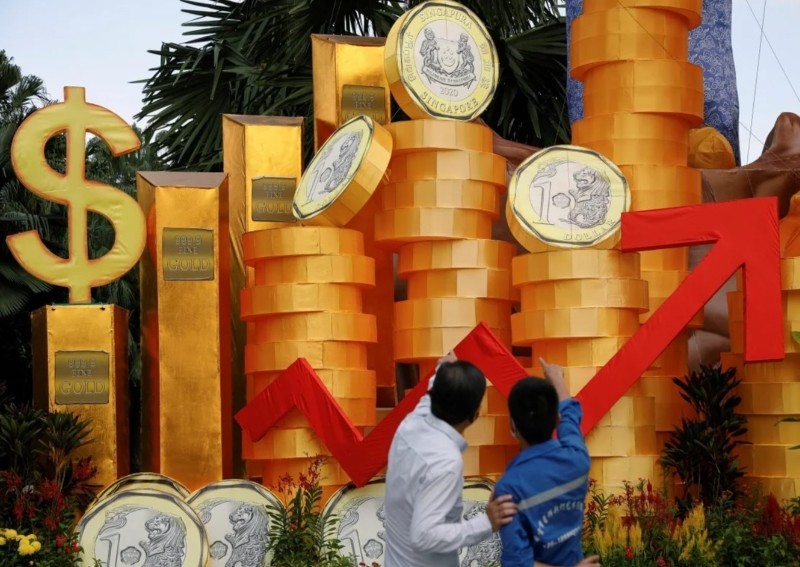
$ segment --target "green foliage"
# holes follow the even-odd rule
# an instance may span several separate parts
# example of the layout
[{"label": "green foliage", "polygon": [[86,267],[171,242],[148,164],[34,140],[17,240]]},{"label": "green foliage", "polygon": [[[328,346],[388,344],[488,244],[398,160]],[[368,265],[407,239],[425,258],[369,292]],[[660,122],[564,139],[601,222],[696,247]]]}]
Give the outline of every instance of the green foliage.
[{"label": "green foliage", "polygon": [[268,511],[271,519],[270,528],[270,538],[268,548],[272,556],[272,565],[276,567],[307,567],[312,564],[321,567],[353,567],[352,559],[340,556],[341,544],[336,538],[338,520],[333,516],[323,516],[321,509],[322,490],[319,483],[323,459],[317,458],[312,463],[306,473],[301,473],[297,482],[288,474],[282,476],[276,491],[284,498],[284,506],[270,507]]},{"label": "green foliage", "polygon": [[72,532],[77,519],[95,497],[97,487],[90,482],[97,472],[90,458],[76,458],[75,452],[90,442],[90,423],[68,413],[49,413],[7,404],[0,408],[0,541],[0,562],[3,566],[70,567],[80,565],[78,544]]},{"label": "green foliage", "polygon": [[[398,16],[421,0],[342,0],[332,3],[326,0],[182,0],[188,7],[183,11],[196,19],[186,24],[187,43],[165,43],[153,53],[161,58],[151,77],[144,82],[144,106],[137,118],[150,118],[148,131],[165,130],[157,145],[171,167],[198,170],[221,170],[221,113],[306,117],[306,158],[313,149],[311,34],[385,36]],[[569,140],[569,126],[566,114],[566,27],[555,0],[467,0],[463,1],[485,22],[499,50],[500,80],[495,99],[483,118],[504,137],[536,145],[546,145]],[[403,115],[395,109],[395,118]]]},{"label": "green foliage", "polygon": [[718,365],[713,367],[703,367],[682,379],[675,378],[673,382],[680,388],[682,397],[691,407],[697,417],[681,419],[681,424],[675,427],[663,449],[661,461],[666,470],[675,474],[683,483],[684,493],[681,502],[685,510],[691,508],[694,499],[698,498],[708,508],[732,501],[742,493],[737,481],[745,474],[735,455],[735,448],[746,443],[740,439],[746,432],[746,418],[736,412],[742,400],[735,392],[740,382],[736,377],[736,368],[724,370]]},{"label": "green foliage", "polygon": [[773,495],[765,496],[757,489],[750,493],[743,495],[734,507],[727,509],[716,509],[709,516],[709,528],[714,537],[722,542],[719,551],[719,562],[726,567],[800,566],[800,511],[790,505],[781,507]]},{"label": "green foliage", "polygon": [[605,567],[690,567],[749,567],[764,566],[797,567],[800,563],[800,513],[790,505],[780,506],[773,495],[765,497],[757,490],[744,496],[734,505],[725,505],[708,508],[699,503],[686,513],[671,503],[666,491],[654,491],[649,482],[640,481],[636,486],[626,482],[624,494],[607,496],[597,490],[593,481],[587,510],[583,542],[585,554],[600,554],[600,563]]}]

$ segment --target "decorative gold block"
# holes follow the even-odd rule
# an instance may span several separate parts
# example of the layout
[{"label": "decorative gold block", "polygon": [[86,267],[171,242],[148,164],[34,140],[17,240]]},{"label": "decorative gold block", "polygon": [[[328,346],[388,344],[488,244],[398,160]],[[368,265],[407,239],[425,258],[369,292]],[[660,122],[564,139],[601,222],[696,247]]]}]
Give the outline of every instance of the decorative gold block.
[{"label": "decorative gold block", "polygon": [[509,270],[515,251],[515,245],[497,240],[485,240],[476,240],[428,241],[413,243],[402,247],[398,252],[398,261],[397,272],[401,278],[417,272],[459,268],[484,268]]},{"label": "decorative gold block", "polygon": [[722,353],[721,357],[723,366],[727,368],[733,366],[737,367],[739,376],[745,383],[764,382],[800,382],[800,353],[786,353],[784,361],[780,362],[750,363],[745,364],[742,354]]},{"label": "decorative gold block", "polygon": [[555,309],[544,311],[529,311],[513,314],[511,318],[512,332],[515,345],[523,346],[539,340],[604,337],[630,337],[639,329],[638,313],[634,310],[603,308],[574,308],[572,309]]},{"label": "decorative gold block", "polygon": [[739,385],[739,394],[742,399],[740,412],[747,415],[751,414],[764,415],[778,415],[778,419],[786,415],[800,414],[800,382],[780,383],[743,383]]},{"label": "decorative gold block", "polygon": [[[227,175],[222,173],[139,172],[136,177],[139,203],[152,222],[148,224],[148,240],[151,244],[150,253],[143,256],[141,264],[141,283],[143,354],[143,461],[146,469],[172,477],[193,490],[206,484],[233,476],[232,393],[231,367],[230,246],[227,222],[228,192]],[[194,245],[197,230],[211,243],[208,251]],[[200,280],[195,275],[200,267],[207,276]]]},{"label": "decorative gold block", "polygon": [[569,250],[520,255],[512,259],[512,285],[516,287],[527,284],[552,280],[560,280],[594,278],[640,278],[640,259],[637,253],[622,253],[618,250],[601,250],[588,249],[584,250]]},{"label": "decorative gold block", "polygon": [[419,272],[409,275],[407,279],[407,299],[417,299],[461,297],[494,299],[511,301],[513,297],[510,270],[477,268],[475,269],[456,269]]},{"label": "decorative gold block", "polygon": [[92,457],[98,469],[97,482],[105,487],[128,473],[130,460],[128,400],[128,311],[114,305],[54,305],[41,308],[32,313],[32,327],[34,394],[35,405],[41,409],[51,411],[68,411],[76,414],[82,419],[90,419],[92,443],[78,450],[78,455]]},{"label": "decorative gold block", "polygon": [[606,278],[604,279],[587,279],[560,281],[556,280],[522,286],[520,290],[522,311],[597,307],[630,309],[642,312],[648,310],[648,287],[646,281],[628,278],[624,279]]},{"label": "decorative gold block", "polygon": [[[232,363],[233,405],[237,409],[245,404],[245,385],[243,363],[246,338],[246,324],[241,320],[239,303],[241,290],[252,284],[253,270],[244,265],[242,240],[245,233],[272,227],[282,227],[295,222],[292,212],[292,203],[295,191],[303,172],[304,118],[227,114],[222,116],[223,154],[223,171],[228,174],[228,216],[231,250],[230,290],[231,295]],[[233,455],[240,454],[238,436],[234,437]]]},{"label": "decorative gold block", "polygon": [[384,125],[390,121],[391,114],[389,85],[384,72],[384,38],[373,38],[311,34],[314,93],[314,120],[315,146],[318,150],[332,133],[345,122],[359,115],[366,115],[379,124]]}]

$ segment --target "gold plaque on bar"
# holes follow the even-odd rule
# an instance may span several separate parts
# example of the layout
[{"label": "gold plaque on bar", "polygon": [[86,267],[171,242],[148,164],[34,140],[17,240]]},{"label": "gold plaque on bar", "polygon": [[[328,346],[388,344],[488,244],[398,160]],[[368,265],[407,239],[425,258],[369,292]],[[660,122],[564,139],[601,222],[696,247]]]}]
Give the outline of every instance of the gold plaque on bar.
[{"label": "gold plaque on bar", "polygon": [[341,112],[340,123],[342,124],[360,115],[365,115],[370,117],[374,121],[382,125],[388,123],[386,109],[386,89],[380,86],[352,85],[348,84],[342,88]]},{"label": "gold plaque on bar", "polygon": [[55,405],[88,404],[107,404],[109,400],[110,357],[108,352],[92,351],[56,351],[55,356]]},{"label": "gold plaque on bar", "polygon": [[252,220],[256,222],[296,222],[292,212],[292,205],[297,184],[295,178],[267,177],[259,177],[252,180]]},{"label": "gold plaque on bar", "polygon": [[98,469],[97,483],[105,487],[128,473],[130,456],[129,439],[128,364],[128,312],[115,305],[89,304],[45,306],[32,313],[32,342],[33,348],[34,404],[41,409],[51,411],[68,411],[92,422],[91,442],[77,451],[77,456],[91,456]]},{"label": "gold plaque on bar", "polygon": [[388,123],[391,114],[389,86],[384,71],[384,38],[373,38],[311,34],[314,108],[314,127],[315,149],[319,149],[342,124],[359,115],[366,115],[380,125]]},{"label": "gold plaque on bar", "polygon": [[492,101],[499,79],[498,56],[490,34],[484,25],[471,10],[460,4],[446,0],[435,0],[419,4],[396,21],[386,39],[385,58],[385,72],[394,98],[406,114],[414,120],[430,117],[470,121],[480,116]]},{"label": "gold plaque on bar", "polygon": [[162,254],[163,276],[165,281],[201,281],[214,279],[214,250],[213,231],[205,229],[177,228],[164,228],[162,239]]},{"label": "gold plaque on bar", "polygon": [[[172,477],[192,490],[233,475],[232,344],[230,302],[230,248],[228,226],[228,195],[227,174],[221,173],[137,172],[137,198],[148,218],[148,240],[152,250],[141,259],[142,367],[142,393],[144,413],[142,421],[142,461],[145,469]],[[189,266],[198,269],[177,282],[167,268],[177,258],[190,258]],[[203,278],[190,276],[203,273]]]}]

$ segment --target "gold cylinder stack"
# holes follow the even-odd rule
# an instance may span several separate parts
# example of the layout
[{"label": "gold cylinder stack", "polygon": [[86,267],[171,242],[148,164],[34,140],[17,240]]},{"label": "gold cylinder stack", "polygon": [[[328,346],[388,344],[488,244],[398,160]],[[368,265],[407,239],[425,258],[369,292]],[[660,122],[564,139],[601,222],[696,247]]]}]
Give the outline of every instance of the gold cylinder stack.
[{"label": "gold cylinder stack", "polygon": [[[647,308],[647,284],[640,277],[639,255],[623,254],[615,249],[556,250],[552,249],[515,257],[512,264],[513,285],[521,290],[520,313],[511,316],[514,345],[533,345],[533,366],[528,372],[541,377],[542,370],[538,363],[539,357],[564,367],[567,385],[573,394],[577,393],[639,328],[639,314]],[[656,442],[653,399],[627,395],[623,397],[587,436],[586,443],[592,457],[592,477],[608,491],[619,491],[624,480],[653,477],[654,458],[647,456],[656,453]]]},{"label": "gold cylinder stack", "polygon": [[[703,123],[703,85],[702,68],[688,63],[688,32],[700,24],[702,0],[585,0],[583,14],[573,23],[571,48],[573,77],[583,81],[585,117],[573,124],[573,143],[594,149],[604,154],[621,168],[632,188],[632,210],[645,210],[697,204],[701,202],[700,172],[688,167],[688,138],[690,129]],[[683,405],[671,378],[687,373],[688,331],[684,331],[639,381],[630,393],[636,397],[655,398],[655,418],[660,444],[681,416]],[[649,311],[640,317],[643,323],[676,288],[688,273],[688,249],[673,249],[641,253],[641,278],[649,283]],[[701,312],[690,326],[698,326],[702,317]]]},{"label": "gold cylinder stack", "polygon": [[[800,496],[800,450],[791,450],[793,446],[800,444],[800,422],[778,422],[783,418],[800,416],[800,345],[791,335],[800,330],[800,257],[784,257],[781,262],[785,337],[784,342],[785,358],[782,362],[745,364],[743,357],[744,335],[744,307],[742,290],[728,293],[730,341],[731,352],[722,354],[723,367],[736,367],[738,377],[742,380],[737,393],[743,398],[739,411],[746,416],[748,431],[744,439],[753,444],[738,448],[740,461],[747,471],[746,482],[758,484],[781,500]],[[742,289],[741,273],[738,278],[738,290]]]},{"label": "gold cylinder stack", "polygon": [[[362,428],[376,425],[376,375],[367,367],[367,345],[377,340],[375,316],[363,313],[362,290],[375,285],[374,259],[365,256],[363,235],[357,231],[332,227],[297,226],[258,231],[246,234],[243,240],[244,262],[254,270],[254,285],[244,290],[241,297],[242,318],[253,327],[245,352],[248,398],[253,398],[299,357],[305,358],[324,382],[355,426]],[[277,486],[279,476],[287,472],[295,476],[304,470],[316,455],[330,455],[297,409],[285,417],[259,441],[254,443],[245,436],[243,450],[249,476],[260,480],[267,486]],[[334,461],[326,464],[322,482],[325,494],[329,495],[350,480]]]},{"label": "gold cylinder stack", "polygon": [[[493,153],[492,130],[479,124],[429,119],[392,123],[388,127],[394,139],[394,149],[388,172],[389,182],[382,190],[379,211],[375,218],[376,241],[398,253],[398,276],[406,280],[407,299],[395,303],[394,322],[394,355],[396,361],[420,365],[420,379],[427,379],[434,367],[435,361],[459,342],[479,323],[485,322],[503,342],[510,346],[510,317],[513,294],[510,282],[510,265],[515,246],[491,239],[492,225],[499,214],[499,200],[506,184],[506,161]],[[471,446],[465,454],[465,475],[500,475],[518,446],[510,435],[506,403],[490,385],[478,422],[466,434]]]}]

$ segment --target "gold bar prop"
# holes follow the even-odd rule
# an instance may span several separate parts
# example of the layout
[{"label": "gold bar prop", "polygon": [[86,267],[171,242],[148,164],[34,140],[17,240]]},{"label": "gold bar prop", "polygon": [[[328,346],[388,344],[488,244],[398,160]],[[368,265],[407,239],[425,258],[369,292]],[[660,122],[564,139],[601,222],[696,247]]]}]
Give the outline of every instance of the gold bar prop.
[{"label": "gold bar prop", "polygon": [[141,261],[141,282],[143,351],[143,463],[148,470],[171,476],[192,490],[233,475],[230,295],[230,248],[228,226],[228,177],[223,173],[138,172],[137,177],[138,200],[148,218],[148,242],[152,245]]},{"label": "gold bar prop", "polygon": [[315,148],[319,149],[335,130],[344,123],[358,115],[366,115],[379,124],[384,125],[390,122],[391,111],[389,86],[384,70],[384,38],[373,38],[311,34],[314,94],[314,118]]},{"label": "gold bar prop", "polygon": [[92,422],[91,436],[93,443],[77,451],[80,456],[91,456],[98,469],[97,482],[106,487],[128,473],[130,460],[128,406],[128,312],[115,305],[46,305],[32,313],[34,401],[38,408],[50,411],[68,411]]},{"label": "gold bar prop", "polygon": [[[246,340],[246,326],[239,316],[239,293],[248,285],[252,285],[253,272],[243,264],[242,237],[244,233],[295,222],[292,212],[293,197],[303,169],[304,118],[224,114],[222,118],[223,134],[223,171],[228,174],[228,212],[231,253],[230,288],[231,307],[233,408],[238,409],[246,403],[245,378],[243,365]],[[241,466],[238,455],[241,451],[240,437],[234,436],[233,452],[237,471]]]}]

